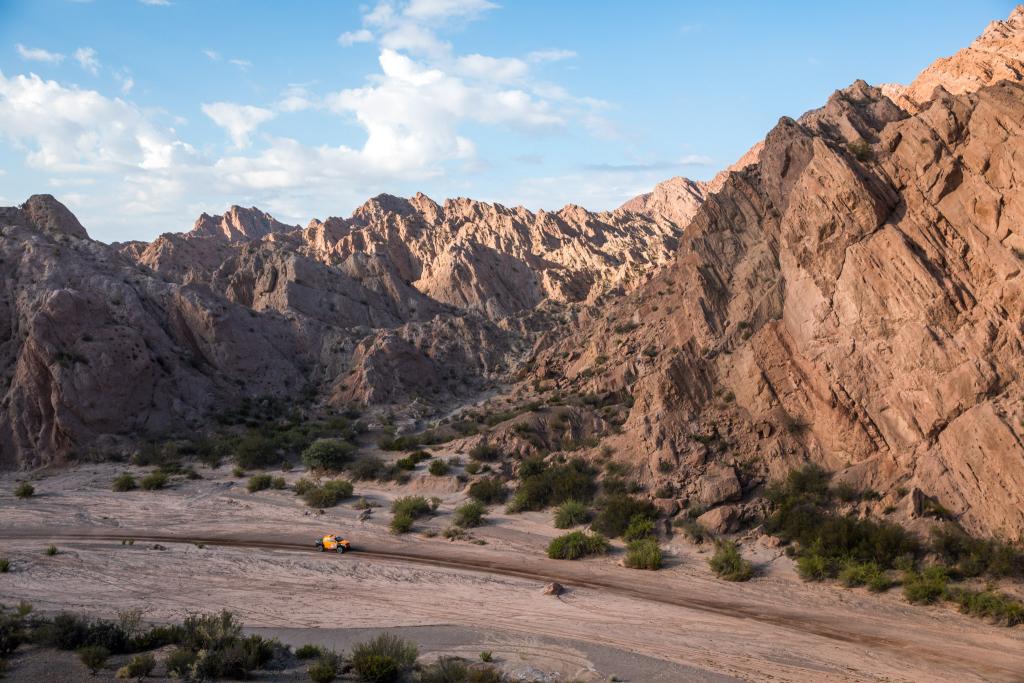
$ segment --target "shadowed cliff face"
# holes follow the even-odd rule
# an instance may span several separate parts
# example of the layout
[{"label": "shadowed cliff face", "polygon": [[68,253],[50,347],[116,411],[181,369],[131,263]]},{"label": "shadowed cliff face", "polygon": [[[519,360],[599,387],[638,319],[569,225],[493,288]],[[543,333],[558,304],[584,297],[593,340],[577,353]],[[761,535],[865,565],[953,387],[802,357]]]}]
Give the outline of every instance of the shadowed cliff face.
[{"label": "shadowed cliff face", "polygon": [[[716,430],[736,445],[721,457],[777,475],[806,458],[840,471],[860,485],[885,491],[899,486],[916,487],[938,500],[976,530],[1017,536],[1024,528],[1024,437],[1022,320],[1024,316],[1024,86],[1005,82],[957,97],[942,91],[916,115],[908,116],[875,89],[859,81],[798,122],[784,118],[766,138],[759,163],[729,177],[720,193],[711,196],[688,227],[675,262],[646,284],[571,336],[591,340],[588,349],[566,364],[557,348],[542,356],[538,372],[564,376],[583,389],[626,389],[636,398],[622,445],[655,466],[661,458],[679,464],[684,480],[705,470],[706,449],[689,436]],[[583,377],[599,356],[626,361],[591,380]]]}]

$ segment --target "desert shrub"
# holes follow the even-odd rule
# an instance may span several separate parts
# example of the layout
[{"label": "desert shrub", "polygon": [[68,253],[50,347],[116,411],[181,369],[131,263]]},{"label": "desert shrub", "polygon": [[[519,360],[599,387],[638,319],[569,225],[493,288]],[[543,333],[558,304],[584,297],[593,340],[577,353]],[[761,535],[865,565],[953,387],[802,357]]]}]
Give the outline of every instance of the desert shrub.
[{"label": "desert shrub", "polygon": [[250,432],[239,439],[234,448],[234,458],[237,465],[246,469],[260,469],[275,466],[280,463],[281,457],[278,451],[278,446],[272,438],[257,432]]},{"label": "desert shrub", "polygon": [[716,551],[709,560],[709,565],[714,573],[723,580],[736,582],[749,580],[753,575],[753,565],[743,558],[736,543],[729,541],[716,541]]},{"label": "desert shrub", "polygon": [[797,569],[800,576],[807,581],[822,581],[830,577],[835,575],[836,571],[835,563],[831,562],[828,558],[814,553],[803,553],[797,559]]},{"label": "desert shrub", "polygon": [[14,494],[21,499],[25,499],[34,495],[35,491],[34,486],[27,482],[22,482],[18,484],[14,490]]},{"label": "desert shrub", "polygon": [[444,476],[448,474],[450,470],[449,464],[442,460],[438,459],[431,462],[428,468],[429,473],[434,476]]},{"label": "desert shrub", "polygon": [[302,496],[310,490],[317,487],[316,483],[309,479],[305,478],[299,478],[293,485],[293,489],[296,495]]},{"label": "desert shrub", "polygon": [[509,506],[510,511],[540,510],[553,505],[558,505],[569,499],[588,502],[592,499],[596,489],[595,470],[581,458],[575,458],[563,463],[548,463],[538,456],[522,461],[519,470],[519,485]]},{"label": "desert shrub", "polygon": [[162,469],[156,469],[151,472],[142,478],[140,482],[141,488],[148,491],[152,491],[162,489],[167,485],[169,477]]},{"label": "desert shrub", "polygon": [[56,546],[51,544],[46,549],[46,554],[49,556],[53,556],[57,554],[58,550]]},{"label": "desert shrub", "polygon": [[432,511],[430,502],[424,496],[407,496],[396,499],[392,502],[391,511],[395,514],[406,514],[415,519],[427,515]]},{"label": "desert shrub", "polygon": [[641,514],[633,517],[623,534],[623,538],[628,541],[634,541],[653,536],[654,534],[654,521],[650,517]]},{"label": "desert shrub", "polygon": [[501,480],[495,477],[486,477],[478,480],[471,484],[468,490],[468,495],[476,500],[489,505],[503,502],[507,499],[508,491]]},{"label": "desert shrub", "polygon": [[466,474],[475,475],[481,471],[481,467],[480,463],[474,461],[468,462],[465,467]]},{"label": "desert shrub", "polygon": [[953,524],[947,524],[932,529],[931,549],[942,558],[944,562],[954,566],[959,573],[969,577],[985,575],[995,578],[1024,576],[1024,553],[1018,546],[992,539],[982,539],[972,538]]},{"label": "desert shrub", "polygon": [[126,492],[136,489],[138,485],[134,476],[129,473],[123,473],[116,478],[115,478],[112,484],[112,490],[115,492]]},{"label": "desert shrub", "polygon": [[417,459],[410,456],[406,456],[396,461],[395,464],[398,468],[408,471],[413,471],[418,463]]},{"label": "desert shrub", "polygon": [[932,604],[945,596],[948,582],[948,572],[946,568],[940,565],[934,565],[925,568],[919,572],[913,570],[905,572],[903,584],[904,595],[909,602],[917,604]]},{"label": "desert shrub", "polygon": [[413,516],[406,512],[401,512],[394,515],[389,525],[391,532],[397,534],[402,534],[410,532],[413,526],[414,520]]},{"label": "desert shrub", "polygon": [[862,563],[852,562],[847,562],[839,572],[839,581],[846,587],[866,586],[873,592],[883,592],[893,584],[884,571],[877,563],[871,562]]},{"label": "desert shrub", "polygon": [[657,540],[651,537],[647,537],[631,541],[628,545],[624,563],[626,567],[647,570],[656,570],[660,568],[663,560],[662,553]]},{"label": "desert shrub", "polygon": [[324,648],[318,645],[310,644],[305,644],[295,649],[295,656],[300,659],[310,659],[317,658],[325,654]]},{"label": "desert shrub", "polygon": [[473,460],[479,462],[495,462],[501,460],[503,456],[502,451],[496,447],[488,444],[481,443],[474,447],[469,452],[469,457]]},{"label": "desert shrub", "polygon": [[420,683],[504,683],[509,680],[492,666],[470,666],[462,659],[455,657],[442,657],[420,671],[419,678]]},{"label": "desert shrub", "polygon": [[242,467],[237,465],[232,469],[232,473],[235,478],[243,478],[246,474],[246,470]]},{"label": "desert shrub", "polygon": [[604,498],[599,504],[599,508],[591,527],[595,530],[609,537],[616,537],[622,535],[636,518],[645,518],[653,520],[656,516],[656,508],[648,501],[642,501],[625,494],[617,494]]},{"label": "desert shrub", "polygon": [[586,523],[590,520],[590,512],[585,504],[574,499],[570,499],[563,502],[556,510],[554,517],[554,527],[561,529],[566,529]]},{"label": "desert shrub", "polygon": [[493,654],[490,650],[480,652],[480,658],[482,662],[488,663],[493,661]]},{"label": "desert shrub", "polygon": [[304,464],[311,469],[330,471],[340,471],[345,465],[351,461],[356,449],[352,444],[341,439],[318,439],[302,451],[301,457]]},{"label": "desert shrub", "polygon": [[554,538],[549,544],[547,551],[548,557],[552,559],[561,559],[574,560],[586,556],[606,553],[610,546],[608,540],[600,534],[587,534],[580,531],[576,531]]},{"label": "desert shrub", "polygon": [[477,500],[472,500],[457,508],[454,515],[454,522],[457,526],[464,527],[477,527],[484,523],[486,514],[486,506]]},{"label": "desert shrub", "polygon": [[81,662],[86,666],[92,676],[97,674],[104,666],[110,655],[110,651],[101,646],[92,645],[82,647],[78,649],[77,653]]},{"label": "desert shrub", "polygon": [[766,494],[773,506],[773,511],[765,523],[765,531],[798,544],[797,556],[815,555],[820,559],[807,560],[808,569],[824,570],[824,577],[834,577],[845,562],[874,563],[884,570],[893,567],[897,558],[908,555],[916,555],[920,547],[916,538],[900,526],[892,523],[858,519],[854,517],[836,515],[830,508],[833,493],[828,487],[829,475],[817,466],[807,466],[790,473],[785,481],[770,486]]},{"label": "desert shrub", "polygon": [[673,523],[673,526],[678,529],[692,542],[699,544],[713,539],[714,535],[697,522],[695,518],[679,516]]},{"label": "desert shrub", "polygon": [[120,679],[141,679],[150,675],[156,666],[156,661],[154,656],[148,652],[134,656],[126,665],[117,670],[116,677]]},{"label": "desert shrub", "polygon": [[247,484],[247,490],[251,493],[263,490],[270,488],[273,480],[272,476],[268,474],[257,474],[250,478]]},{"label": "desert shrub", "polygon": [[0,558],[0,573],[8,573],[10,570],[10,560],[6,558]]},{"label": "desert shrub", "polygon": [[197,657],[195,652],[183,647],[178,647],[167,655],[164,661],[168,673],[177,678],[188,680],[191,671]]},{"label": "desert shrub", "polygon": [[282,490],[286,488],[286,481],[284,477],[279,476],[272,478],[271,484],[271,488],[277,490]]},{"label": "desert shrub", "polygon": [[319,486],[313,486],[305,490],[302,496],[307,505],[318,508],[332,507],[336,505],[342,500],[353,496],[354,488],[351,482],[339,479],[326,481]]},{"label": "desert shrub", "polygon": [[872,160],[874,157],[874,153],[870,144],[866,141],[862,139],[858,139],[849,143],[848,148],[850,151],[858,161],[865,162]]},{"label": "desert shrub", "polygon": [[352,478],[356,481],[381,479],[385,474],[387,467],[382,459],[373,455],[360,458],[354,461],[349,464],[347,470]]},{"label": "desert shrub", "polygon": [[24,642],[28,640],[30,635],[27,628],[26,619],[32,611],[30,604],[22,602],[15,610],[9,611],[0,604],[0,662],[5,657],[11,654]]},{"label": "desert shrub", "polygon": [[[312,655],[320,657],[307,668],[307,673],[310,679],[314,683],[331,683],[338,677],[339,669],[337,661],[335,657],[325,656],[320,656],[321,648],[316,648],[317,655]],[[306,647],[316,647],[314,646],[303,646]]]},{"label": "desert shrub", "polygon": [[388,633],[384,633],[366,642],[353,647],[350,657],[352,666],[358,676],[369,683],[388,683],[398,680],[401,675],[412,667],[418,656],[418,648],[411,642]]},{"label": "desert shrub", "polygon": [[991,590],[976,591],[957,587],[947,590],[945,597],[957,604],[962,613],[969,614],[976,617],[988,619],[998,624],[1006,626],[1014,626],[1024,623],[1024,603],[1008,595]]}]

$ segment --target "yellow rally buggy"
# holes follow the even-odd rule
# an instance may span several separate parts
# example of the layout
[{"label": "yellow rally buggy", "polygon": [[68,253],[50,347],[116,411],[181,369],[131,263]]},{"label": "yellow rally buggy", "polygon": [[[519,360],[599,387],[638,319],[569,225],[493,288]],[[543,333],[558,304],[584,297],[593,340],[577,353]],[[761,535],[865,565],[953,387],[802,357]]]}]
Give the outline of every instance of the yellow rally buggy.
[{"label": "yellow rally buggy", "polygon": [[349,541],[341,536],[342,535],[326,535],[316,541],[316,547],[322,552],[331,551],[335,551],[339,553],[345,553],[351,549],[351,545]]}]

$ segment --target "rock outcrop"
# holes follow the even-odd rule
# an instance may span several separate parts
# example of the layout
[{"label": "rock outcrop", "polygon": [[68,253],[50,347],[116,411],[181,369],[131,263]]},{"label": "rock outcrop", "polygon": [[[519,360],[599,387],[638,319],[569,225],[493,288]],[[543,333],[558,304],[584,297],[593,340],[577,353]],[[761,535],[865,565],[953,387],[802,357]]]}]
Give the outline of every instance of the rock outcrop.
[{"label": "rock outcrop", "polygon": [[[699,478],[715,459],[761,466],[768,477],[809,459],[890,496],[898,488],[918,487],[954,513],[971,530],[1017,536],[1024,530],[1024,327],[1024,155],[1024,84],[1005,82],[956,96],[941,90],[912,117],[862,81],[832,96],[826,106],[797,120],[783,119],[766,139],[757,164],[730,176],[717,194],[711,194],[688,227],[675,262],[641,288],[571,333],[573,354],[558,346],[541,356],[537,371],[589,390],[629,391],[636,400],[620,445],[653,465],[662,460],[680,464],[683,482]],[[599,357],[624,359],[601,375],[583,372]],[[732,442],[730,453],[708,452],[707,441]],[[579,339],[590,340],[587,350],[579,352]]]}]

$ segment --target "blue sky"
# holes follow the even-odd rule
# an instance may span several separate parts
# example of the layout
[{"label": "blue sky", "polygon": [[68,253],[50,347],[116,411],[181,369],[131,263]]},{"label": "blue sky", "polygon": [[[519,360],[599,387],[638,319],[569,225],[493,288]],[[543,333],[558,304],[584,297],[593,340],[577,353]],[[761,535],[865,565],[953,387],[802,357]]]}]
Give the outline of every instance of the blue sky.
[{"label": "blue sky", "polygon": [[853,80],[909,82],[925,65],[970,43],[989,21],[1008,16],[1014,2],[881,2],[835,3],[408,0],[364,4],[346,1],[289,3],[249,0],[0,0],[0,206],[20,203],[32,193],[50,192],[70,206],[97,240],[150,239],[160,232],[187,230],[200,212],[219,213],[231,204],[256,205],[291,223],[344,214],[379,192],[407,195],[422,190],[437,200],[456,195],[552,210],[570,202],[605,210],[675,174],[704,180],[736,159],[783,115],[798,116]]}]

